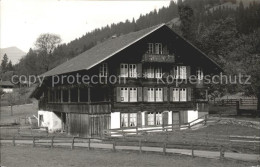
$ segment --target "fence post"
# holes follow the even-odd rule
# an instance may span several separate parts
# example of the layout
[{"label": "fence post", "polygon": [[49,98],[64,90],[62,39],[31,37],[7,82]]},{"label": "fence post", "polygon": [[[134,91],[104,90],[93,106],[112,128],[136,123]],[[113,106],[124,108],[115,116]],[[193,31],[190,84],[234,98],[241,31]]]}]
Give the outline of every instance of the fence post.
[{"label": "fence post", "polygon": [[191,151],[192,155],[192,158],[194,158],[194,146],[195,145],[191,144],[191,149],[192,153]]},{"label": "fence post", "polygon": [[89,137],[88,142],[88,150],[92,149],[90,147],[91,139]]},{"label": "fence post", "polygon": [[35,137],[33,137],[33,147],[35,147]]},{"label": "fence post", "polygon": [[73,137],[71,146],[71,150],[75,149],[74,148],[74,143],[75,137]]},{"label": "fence post", "polygon": [[139,139],[139,153],[142,153],[142,139]]},{"label": "fence post", "polygon": [[167,144],[168,143],[164,142],[163,147],[163,154],[166,155],[166,150]]},{"label": "fence post", "polygon": [[54,144],[54,137],[56,136],[52,136],[51,141],[51,148],[53,148]]},{"label": "fence post", "polygon": [[113,150],[115,153],[116,149],[116,140],[114,138],[113,145]]},{"label": "fence post", "polygon": [[13,146],[15,146],[15,136],[13,136]]},{"label": "fence post", "polygon": [[224,149],[222,145],[220,147],[220,159],[223,160],[224,158]]}]

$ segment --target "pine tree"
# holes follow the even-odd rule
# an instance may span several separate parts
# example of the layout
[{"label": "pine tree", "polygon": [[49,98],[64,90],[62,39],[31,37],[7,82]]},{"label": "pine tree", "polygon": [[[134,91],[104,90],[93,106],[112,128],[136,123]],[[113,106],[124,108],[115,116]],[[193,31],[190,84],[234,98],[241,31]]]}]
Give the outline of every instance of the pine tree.
[{"label": "pine tree", "polygon": [[1,66],[2,72],[6,72],[7,70],[8,63],[8,59],[7,54],[4,54],[3,59],[1,63]]}]

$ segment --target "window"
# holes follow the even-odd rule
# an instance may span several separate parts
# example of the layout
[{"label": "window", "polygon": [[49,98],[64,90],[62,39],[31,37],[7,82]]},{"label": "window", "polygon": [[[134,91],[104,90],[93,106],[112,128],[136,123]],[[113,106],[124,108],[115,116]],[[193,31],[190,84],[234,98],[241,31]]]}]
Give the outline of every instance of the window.
[{"label": "window", "polygon": [[130,102],[137,102],[137,88],[130,88]]},{"label": "window", "polygon": [[173,91],[173,100],[174,102],[179,101],[179,88],[174,88]]},{"label": "window", "polygon": [[128,114],[123,114],[122,112],[121,117],[121,127],[128,127]]},{"label": "window", "polygon": [[147,69],[146,75],[147,73],[147,78],[154,78],[154,68],[151,66],[150,65]]},{"label": "window", "polygon": [[198,67],[196,72],[197,78],[198,80],[202,80],[203,78],[203,72],[202,68],[199,67],[199,69]]},{"label": "window", "polygon": [[131,113],[130,116],[130,122],[129,126],[132,127],[133,127],[137,126],[137,114],[135,113]]},{"label": "window", "polygon": [[62,99],[63,97],[63,102],[68,102],[69,98],[69,94],[68,89],[63,89],[65,90],[62,90],[63,95]]},{"label": "window", "polygon": [[128,64],[121,64],[120,67],[120,76],[123,77],[128,77]]},{"label": "window", "polygon": [[129,113],[131,114],[125,113],[121,113],[121,127],[133,127],[137,126],[137,114],[135,113]]},{"label": "window", "polygon": [[137,71],[136,64],[129,64],[129,77],[134,78],[138,77],[137,76]]},{"label": "window", "polygon": [[162,113],[156,113],[156,125],[162,125]]},{"label": "window", "polygon": [[107,63],[102,63],[100,66],[99,72],[99,76],[102,77],[107,77],[108,73]]},{"label": "window", "polygon": [[157,67],[155,70],[155,78],[162,78],[163,73],[162,72],[162,67]]},{"label": "window", "polygon": [[128,88],[121,88],[120,94],[121,96],[121,101],[124,102],[128,102]]},{"label": "window", "polygon": [[148,113],[147,117],[148,117],[147,121],[148,119],[148,125],[154,125],[154,113]]},{"label": "window", "polygon": [[187,96],[186,89],[186,88],[181,88],[180,91],[180,101],[187,101],[187,97],[186,94]]},{"label": "window", "polygon": [[154,102],[155,101],[154,94],[154,88],[148,88],[148,102]]},{"label": "window", "polygon": [[187,79],[187,77],[186,66],[182,66],[178,67],[180,68],[180,79]]},{"label": "window", "polygon": [[148,43],[148,49],[147,53],[151,54],[154,53],[154,47],[153,43]]},{"label": "window", "polygon": [[163,92],[162,88],[156,88],[156,102],[162,102],[163,100]]},{"label": "window", "polygon": [[155,43],[155,54],[162,54],[162,43]]}]

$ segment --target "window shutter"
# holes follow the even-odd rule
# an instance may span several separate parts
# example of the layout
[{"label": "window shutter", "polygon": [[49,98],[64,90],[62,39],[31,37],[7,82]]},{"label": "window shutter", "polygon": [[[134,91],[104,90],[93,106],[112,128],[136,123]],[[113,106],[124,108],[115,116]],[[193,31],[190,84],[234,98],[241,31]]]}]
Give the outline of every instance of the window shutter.
[{"label": "window shutter", "polygon": [[187,88],[187,101],[191,101],[192,91],[192,89],[191,88]]},{"label": "window shutter", "polygon": [[144,102],[146,102],[148,101],[148,89],[149,88],[145,87],[143,89],[143,96],[144,100],[143,98]]},{"label": "window shutter", "polygon": [[142,70],[142,64],[140,63],[138,64],[137,65],[137,76],[138,78],[142,78],[143,77]]},{"label": "window shutter", "polygon": [[142,116],[141,112],[138,112],[137,115],[137,127],[141,127],[142,125]]},{"label": "window shutter", "polygon": [[170,102],[174,101],[173,100],[173,89],[174,88],[170,87],[170,93],[169,91],[170,97]]},{"label": "window shutter", "polygon": [[148,125],[148,112],[145,112],[145,120],[144,118],[145,122],[145,125]]},{"label": "window shutter", "polygon": [[116,90],[116,100],[117,102],[121,102],[121,87],[117,87]]},{"label": "window shutter", "polygon": [[138,87],[137,91],[138,97],[138,101],[143,101],[142,96],[142,87]]},{"label": "window shutter", "polygon": [[190,66],[186,66],[187,79],[189,79],[191,72],[191,67]]},{"label": "window shutter", "polygon": [[163,100],[167,102],[168,100],[168,89],[169,88],[165,87],[163,89]]},{"label": "window shutter", "polygon": [[163,115],[163,125],[168,125],[168,111],[162,113]]}]

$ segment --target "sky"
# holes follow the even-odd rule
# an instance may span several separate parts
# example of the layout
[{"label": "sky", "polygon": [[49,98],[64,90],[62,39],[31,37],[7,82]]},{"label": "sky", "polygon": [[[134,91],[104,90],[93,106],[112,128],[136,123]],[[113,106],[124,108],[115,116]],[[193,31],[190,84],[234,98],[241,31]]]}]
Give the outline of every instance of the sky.
[{"label": "sky", "polygon": [[118,0],[114,1],[102,1],[94,0],[96,1],[76,0],[0,0],[0,23],[0,48],[15,46],[28,53],[29,48],[34,48],[34,44],[38,36],[43,33],[52,33],[60,35],[62,39],[62,43],[67,43],[76,38],[78,38],[90,31],[96,28],[99,28],[108,24],[115,23],[129,19],[130,21],[134,18],[137,19],[141,14],[145,14],[155,9],[158,9],[164,6],[169,6],[170,0],[155,0],[151,1],[145,0],[136,0],[122,1]]}]

